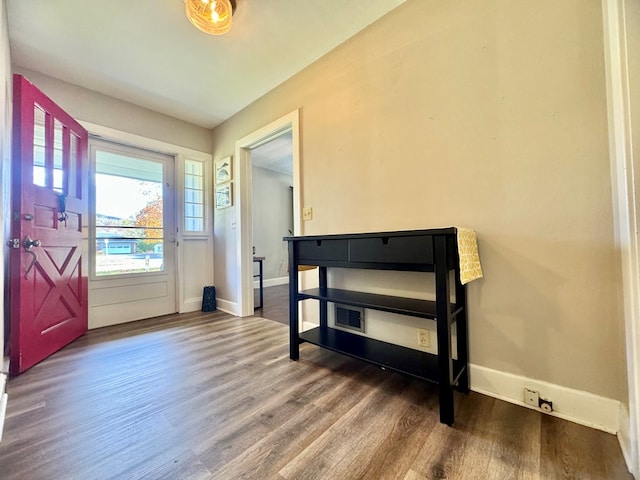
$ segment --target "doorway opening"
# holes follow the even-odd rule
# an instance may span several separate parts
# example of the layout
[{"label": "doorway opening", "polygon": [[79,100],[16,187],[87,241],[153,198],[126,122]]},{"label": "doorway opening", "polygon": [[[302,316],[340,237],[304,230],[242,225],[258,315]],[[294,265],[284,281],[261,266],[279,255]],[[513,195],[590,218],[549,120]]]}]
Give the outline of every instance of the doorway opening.
[{"label": "doorway opening", "polygon": [[268,259],[264,266],[264,286],[266,287],[288,283],[288,260],[286,244],[282,240],[282,236],[293,235],[293,170],[291,131],[288,131],[251,151],[252,167],[252,226],[254,255]]},{"label": "doorway opening", "polygon": [[239,230],[237,250],[238,252],[237,273],[240,302],[236,313],[240,316],[249,316],[254,314],[254,227],[254,204],[252,183],[253,152],[275,140],[285,141],[289,142],[291,158],[291,184],[288,193],[292,206],[292,217],[286,232],[285,230],[280,237],[292,234],[300,235],[300,200],[301,196],[300,185],[299,130],[299,112],[296,110],[236,142],[236,168],[239,190],[238,200],[239,204],[238,210],[239,214],[238,222]]}]

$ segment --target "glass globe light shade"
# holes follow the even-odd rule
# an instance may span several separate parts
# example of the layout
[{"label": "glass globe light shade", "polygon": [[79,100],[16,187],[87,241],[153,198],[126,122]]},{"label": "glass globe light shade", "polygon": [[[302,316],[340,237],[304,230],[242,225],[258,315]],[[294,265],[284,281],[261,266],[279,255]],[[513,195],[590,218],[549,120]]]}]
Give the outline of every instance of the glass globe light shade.
[{"label": "glass globe light shade", "polygon": [[219,35],[226,33],[231,29],[232,25],[233,6],[230,0],[185,0],[185,9],[186,15],[190,22],[200,30],[208,34]]}]

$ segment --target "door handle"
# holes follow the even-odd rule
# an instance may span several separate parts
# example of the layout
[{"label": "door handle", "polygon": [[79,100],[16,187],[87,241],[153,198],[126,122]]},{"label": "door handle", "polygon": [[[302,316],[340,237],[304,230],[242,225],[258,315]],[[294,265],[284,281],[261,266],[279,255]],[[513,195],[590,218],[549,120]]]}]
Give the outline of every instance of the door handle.
[{"label": "door handle", "polygon": [[37,247],[41,246],[41,240],[33,240],[27,235],[23,242],[24,251],[32,256],[31,262],[25,272],[25,279],[28,279],[28,275],[35,265],[38,258],[36,252],[32,251],[32,247]]},{"label": "door handle", "polygon": [[28,236],[26,236],[23,242],[23,246],[26,251],[28,251],[33,247],[37,247],[41,246],[41,241],[39,240],[33,240]]}]

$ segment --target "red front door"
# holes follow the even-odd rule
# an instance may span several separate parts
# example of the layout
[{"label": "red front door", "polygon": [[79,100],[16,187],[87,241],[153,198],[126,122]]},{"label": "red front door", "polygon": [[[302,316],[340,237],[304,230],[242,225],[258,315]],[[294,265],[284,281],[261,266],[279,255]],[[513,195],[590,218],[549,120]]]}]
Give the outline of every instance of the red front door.
[{"label": "red front door", "polygon": [[10,370],[12,374],[19,374],[71,342],[87,331],[87,301],[88,275],[86,258],[88,233],[88,201],[87,188],[88,178],[87,131],[76,121],[21,75],[13,75],[14,103],[11,225],[13,237],[10,241]]}]

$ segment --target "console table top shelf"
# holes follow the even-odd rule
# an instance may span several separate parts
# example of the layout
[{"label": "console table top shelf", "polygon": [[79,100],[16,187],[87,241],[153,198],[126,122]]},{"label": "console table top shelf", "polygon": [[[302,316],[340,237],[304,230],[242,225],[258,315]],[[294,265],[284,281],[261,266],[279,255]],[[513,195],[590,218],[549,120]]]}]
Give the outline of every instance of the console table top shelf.
[{"label": "console table top shelf", "polygon": [[[300,291],[298,294],[298,300],[312,299],[325,300],[330,302],[389,312],[392,313],[430,319],[435,319],[437,315],[436,307],[437,305],[436,301],[377,294],[332,288],[328,288],[323,292],[318,288]],[[463,310],[461,308],[456,308],[456,304],[451,304],[452,314],[454,317]]]}]

